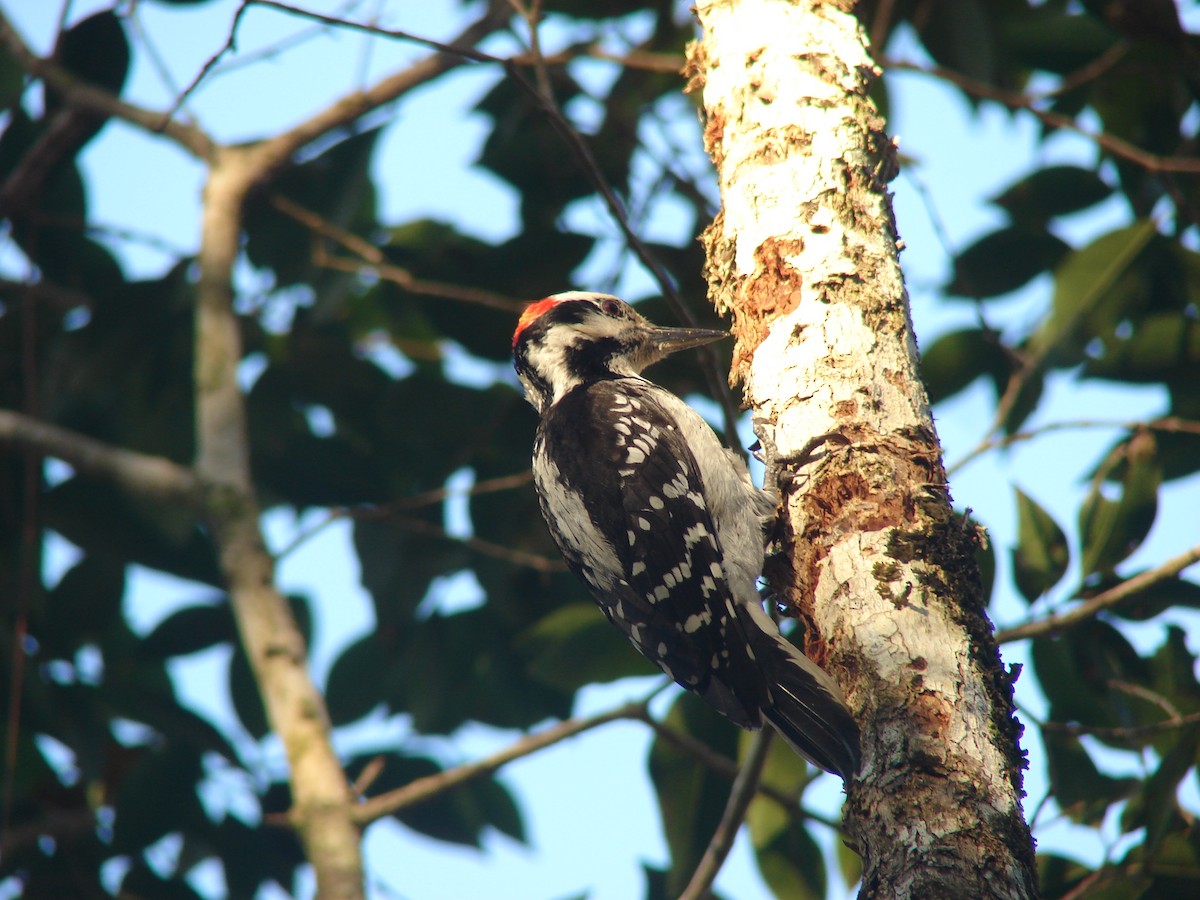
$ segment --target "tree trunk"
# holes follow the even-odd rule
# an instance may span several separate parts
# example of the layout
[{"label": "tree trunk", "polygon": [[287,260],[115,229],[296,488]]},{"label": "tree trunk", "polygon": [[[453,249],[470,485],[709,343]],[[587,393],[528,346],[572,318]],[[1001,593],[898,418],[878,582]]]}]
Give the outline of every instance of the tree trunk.
[{"label": "tree trunk", "polygon": [[864,859],[862,897],[906,898],[1035,897],[1033,841],[1022,814],[1020,726],[1013,717],[1011,677],[1001,665],[973,555],[982,535],[953,512],[928,401],[918,376],[916,349],[898,257],[900,248],[886,184],[896,172],[895,152],[866,90],[878,74],[848,0],[711,0],[697,4],[704,37],[689,49],[692,88],[703,88],[706,145],[718,172],[723,210],[705,234],[710,297],[719,310],[732,310],[737,340],[732,378],[742,382],[763,445],[776,453],[784,504],[781,551],[767,570],[771,586],[806,626],[806,651],[838,679],[863,729],[864,769],[848,787],[845,828]]}]

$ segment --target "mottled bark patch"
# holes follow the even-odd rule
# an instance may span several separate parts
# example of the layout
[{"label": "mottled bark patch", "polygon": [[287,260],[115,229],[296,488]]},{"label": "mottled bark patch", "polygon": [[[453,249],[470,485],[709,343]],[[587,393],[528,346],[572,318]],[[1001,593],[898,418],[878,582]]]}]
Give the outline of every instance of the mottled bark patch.
[{"label": "mottled bark patch", "polygon": [[802,238],[770,238],[754,249],[755,273],[741,285],[737,293],[738,301],[733,307],[734,312],[733,333],[736,340],[730,376],[731,385],[744,380],[755,351],[766,336],[772,321],[791,312],[801,302],[803,275],[788,262],[801,253],[804,247]]}]

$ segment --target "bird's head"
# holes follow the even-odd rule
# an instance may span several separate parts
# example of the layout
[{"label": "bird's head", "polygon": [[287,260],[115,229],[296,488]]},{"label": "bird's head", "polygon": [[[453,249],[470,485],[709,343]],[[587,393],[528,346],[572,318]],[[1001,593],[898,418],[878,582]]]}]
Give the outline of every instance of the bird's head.
[{"label": "bird's head", "polygon": [[713,342],[727,336],[726,332],[704,329],[658,327],[636,312],[629,304],[612,295],[574,291],[554,295],[532,303],[523,312],[513,336],[514,366],[531,404],[541,413],[577,385],[609,378],[635,376],[648,366],[677,351]]}]

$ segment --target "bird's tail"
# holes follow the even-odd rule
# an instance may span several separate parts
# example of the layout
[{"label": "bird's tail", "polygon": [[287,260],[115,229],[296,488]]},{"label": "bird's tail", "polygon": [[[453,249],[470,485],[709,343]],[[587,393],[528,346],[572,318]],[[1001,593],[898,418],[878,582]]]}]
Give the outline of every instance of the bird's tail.
[{"label": "bird's tail", "polygon": [[841,691],[833,679],[783,637],[763,612],[769,628],[756,621],[760,627],[745,630],[755,635],[752,639],[754,653],[769,683],[771,702],[763,710],[764,716],[796,751],[819,767],[848,780],[857,773],[860,764],[859,729],[845,702]]}]

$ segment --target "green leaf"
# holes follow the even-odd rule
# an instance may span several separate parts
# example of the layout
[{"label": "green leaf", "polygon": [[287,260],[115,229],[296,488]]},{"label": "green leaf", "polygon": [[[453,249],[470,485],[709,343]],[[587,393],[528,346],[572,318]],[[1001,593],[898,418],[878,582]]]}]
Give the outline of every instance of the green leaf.
[{"label": "green leaf", "polygon": [[[1123,874],[1130,871],[1152,873],[1153,879],[1145,896],[1167,898],[1186,897],[1195,889],[1195,874],[1200,868],[1200,852],[1197,848],[1190,813],[1187,821],[1179,817],[1173,829],[1152,845],[1149,841],[1131,847],[1121,865],[1114,868]],[[1144,874],[1136,880],[1144,886],[1151,879],[1151,874]]]},{"label": "green leaf", "polygon": [[[592,186],[583,169],[576,161],[558,131],[533,98],[510,78],[501,78],[476,106],[476,110],[490,117],[493,123],[477,162],[516,188],[522,198],[523,216],[527,222],[539,217],[542,221],[552,221],[568,202],[591,193]],[[556,100],[561,108],[580,94],[580,88],[564,67],[555,67],[548,70]]]},{"label": "green leaf", "polygon": [[759,867],[762,875],[776,897],[796,898],[796,900],[822,900],[826,895],[827,876],[823,857],[819,847],[807,829],[797,822],[792,822],[765,846],[758,848],[756,854]]},{"label": "green leaf", "polygon": [[[480,779],[447,791],[442,791],[419,803],[399,809],[392,816],[411,828],[436,839],[479,848],[485,827],[491,826],[518,841],[524,842],[524,826],[519,812],[506,788],[493,779]],[[371,783],[370,791],[373,796],[406,786],[419,779],[438,775],[444,770],[439,763],[428,757],[387,752],[382,754],[363,754],[352,759],[347,766],[348,777],[353,781],[367,764],[377,757],[384,761],[382,773]]]},{"label": "green leaf", "polygon": [[862,877],[863,867],[862,857],[844,841],[840,840],[835,842],[835,852],[839,869],[845,884],[853,886],[859,882]]},{"label": "green leaf", "polygon": [[[800,797],[804,788],[814,780],[814,769],[782,740],[774,740],[771,745],[761,774],[761,783],[786,796]],[[755,848],[766,848],[783,835],[794,823],[794,810],[784,808],[773,799],[758,793],[747,808],[746,821]],[[742,757],[746,753],[753,738],[752,733],[743,731],[738,735]]]},{"label": "green leaf", "polygon": [[195,653],[221,643],[236,641],[237,637],[235,624],[226,599],[218,604],[195,605],[180,609],[163,619],[143,641],[141,647],[142,654],[149,659],[163,659]]},{"label": "green leaf", "polygon": [[1162,478],[1161,467],[1158,463],[1154,436],[1148,431],[1135,432],[1119,450],[1123,466],[1122,483],[1119,500],[1112,500],[1104,495],[1102,482],[1095,480],[1080,510],[1080,531],[1082,542],[1082,569],[1085,576],[1096,572],[1107,573],[1139,547],[1153,525],[1158,506],[1158,492]]},{"label": "green leaf", "polygon": [[1084,362],[1083,373],[1087,377],[1104,378],[1137,384],[1152,384],[1167,381],[1180,383],[1195,382],[1200,378],[1200,324],[1195,318],[1173,312],[1145,315],[1131,322],[1132,332],[1126,337],[1105,340],[1102,354],[1088,357]]},{"label": "green leaf", "polygon": [[181,872],[165,877],[154,870],[144,858],[136,856],[133,864],[122,877],[118,896],[127,897],[152,897],[158,900],[202,900],[202,896],[187,882]]},{"label": "green leaf", "polygon": [[1181,808],[1178,797],[1182,781],[1195,765],[1200,745],[1200,730],[1192,727],[1180,729],[1171,735],[1170,745],[1154,773],[1144,782],[1123,813],[1121,824],[1124,832],[1132,832],[1146,827],[1145,853],[1152,858],[1165,838],[1172,832],[1187,831],[1187,821],[1192,816]]},{"label": "green leaf", "polygon": [[628,642],[600,613],[594,603],[569,603],[544,617],[517,639],[516,650],[529,657],[528,670],[532,677],[564,690],[575,690],[589,683],[612,681],[625,676],[650,674],[644,662]]},{"label": "green leaf", "polygon": [[0,109],[9,110],[19,102],[24,90],[24,81],[25,71],[16,58],[7,48],[0,48]]},{"label": "green leaf", "polygon": [[417,729],[425,733],[450,733],[470,719],[503,727],[528,728],[549,716],[565,717],[570,711],[571,692],[558,687],[544,684],[527,676],[521,658],[508,648],[516,636],[511,624],[498,617],[490,605],[449,616],[436,614],[412,624],[399,633],[390,668],[384,677],[389,707],[395,712],[409,712]]},{"label": "green leaf", "polygon": [[1112,30],[1091,16],[1066,13],[1053,7],[1058,4],[1046,4],[1041,8],[1026,9],[1023,5],[1018,13],[1007,16],[1002,21],[1000,30],[1005,47],[1026,67],[1066,75],[1082,68],[1110,49],[1117,40]]},{"label": "green leaf", "polygon": [[1034,355],[1045,355],[1054,365],[1072,365],[1079,360],[1089,338],[1134,313],[1145,296],[1143,282],[1134,270],[1134,263],[1156,234],[1153,220],[1145,219],[1130,226],[1101,236],[1086,247],[1070,253],[1056,269],[1052,311],[1030,339],[1029,350]]},{"label": "green leaf", "polygon": [[932,403],[937,403],[963,390],[981,376],[990,375],[996,381],[1005,381],[1012,366],[997,334],[976,328],[971,328],[944,334],[921,354],[921,375]]},{"label": "green leaf", "polygon": [[1112,194],[1112,188],[1093,170],[1075,166],[1059,165],[1039,169],[1007,188],[991,201],[1006,210],[1015,221],[1033,225],[1042,223],[1051,218],[1080,211],[1100,202]]},{"label": "green leaf", "polygon": [[996,77],[998,50],[996,36],[985,0],[957,0],[957,2],[940,4],[935,15],[924,17],[921,37],[927,50],[939,63],[953,70],[985,82],[992,82]]},{"label": "green leaf", "polygon": [[1038,874],[1038,883],[1044,895],[1048,897],[1064,897],[1086,879],[1093,875],[1093,871],[1075,860],[1045,852],[1038,852],[1036,859]]},{"label": "green leaf", "polygon": [[139,502],[110,484],[74,477],[50,489],[42,498],[44,523],[86,551],[138,563],[188,579],[216,585],[221,578],[211,537],[199,528],[191,511],[182,506]]},{"label": "green leaf", "polygon": [[1059,238],[1040,228],[1013,225],[985,235],[955,257],[953,280],[945,288],[947,293],[978,299],[1006,294],[1019,288],[1040,274],[1052,270],[1071,248]]},{"label": "green leaf", "polygon": [[1013,565],[1014,579],[1021,594],[1028,602],[1032,602],[1048,591],[1063,578],[1069,565],[1070,553],[1065,534],[1050,515],[1031,498],[1018,488],[1014,488],[1018,514],[1018,545],[1013,551]]},{"label": "green leaf", "polygon": [[[318,155],[286,170],[273,184],[271,192],[251,194],[245,209],[246,252],[250,262],[273,272],[277,288],[306,282],[314,287],[316,314],[323,321],[340,317],[344,305],[350,302],[344,275],[317,268],[312,260],[315,241],[328,241],[307,224],[275,207],[272,197],[281,196],[308,214],[318,216],[325,225],[362,235],[369,234],[376,226],[375,191],[369,176],[369,167],[379,133],[377,128],[353,135],[336,143]],[[345,249],[335,243],[328,251],[335,256],[347,255]]]},{"label": "green leaf", "polygon": [[1138,783],[1135,778],[1114,778],[1100,773],[1078,739],[1046,728],[1042,733],[1046,748],[1052,795],[1064,813],[1077,823],[1094,826],[1099,826],[1112,805],[1130,796],[1136,791]]},{"label": "green leaf", "polygon": [[[120,18],[112,10],[105,10],[82,20],[60,34],[54,52],[55,61],[78,78],[113,94],[119,94],[125,82],[130,62],[130,47]],[[48,112],[52,112],[57,104],[47,101]]]},{"label": "green leaf", "polygon": [[230,697],[236,714],[243,727],[255,740],[262,740],[270,731],[258,684],[255,678],[247,656],[240,642],[234,644],[234,651],[230,659],[228,676]]},{"label": "green leaf", "polygon": [[199,754],[190,748],[172,743],[159,748],[146,750],[137,764],[120,785],[115,804],[115,821],[112,848],[116,853],[134,853],[157,841],[168,833],[196,827],[207,821],[196,790],[203,773]]},{"label": "green leaf", "polygon": [[[1102,620],[1092,620],[1081,624],[1059,638],[1036,638],[1032,645],[1032,657],[1038,680],[1050,703],[1049,719],[1057,722],[1119,728],[1137,724],[1154,705],[1136,693],[1136,687],[1150,688],[1151,675],[1148,665],[1116,628]],[[1150,738],[1101,738],[1104,742],[1123,748],[1144,746]]]},{"label": "green leaf", "polygon": [[46,651],[55,651],[68,658],[82,641],[99,639],[120,616],[125,587],[125,566],[118,560],[102,554],[89,554],[69,569],[46,599],[44,619],[40,615],[34,624],[35,634]]},{"label": "green leaf", "polygon": [[304,863],[304,855],[298,839],[292,829],[248,826],[232,815],[227,815],[212,828],[210,841],[205,841],[221,862],[228,897],[253,898],[264,883],[273,881],[282,886],[290,885],[295,875],[296,868]]},{"label": "green leaf", "polygon": [[337,727],[363,718],[379,705],[383,698],[379,675],[388,669],[388,658],[382,643],[373,632],[364,636],[345,649],[334,662],[329,673],[326,691],[326,700],[332,723]]}]

